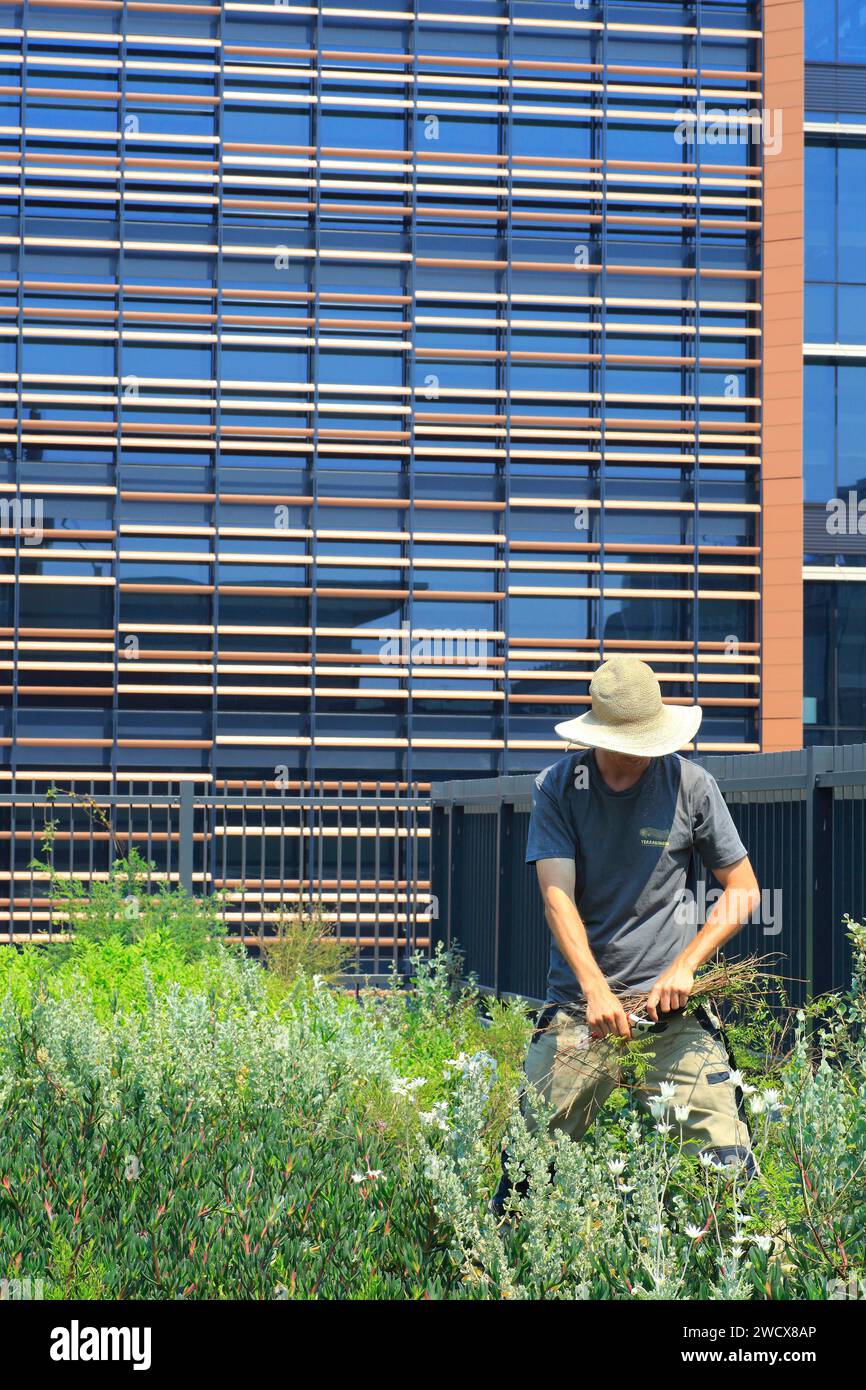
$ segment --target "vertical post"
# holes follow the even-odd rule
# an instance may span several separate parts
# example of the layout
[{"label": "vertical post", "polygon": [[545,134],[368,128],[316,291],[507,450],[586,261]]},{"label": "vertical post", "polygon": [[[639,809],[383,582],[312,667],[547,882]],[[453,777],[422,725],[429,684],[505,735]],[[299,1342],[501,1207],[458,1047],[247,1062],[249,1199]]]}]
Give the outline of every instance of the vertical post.
[{"label": "vertical post", "polygon": [[432,954],[440,940],[447,949],[450,945],[450,909],[453,866],[452,861],[452,822],[451,805],[443,799],[438,799],[440,789],[434,788],[437,800],[431,795],[430,824],[431,829],[429,874],[431,895],[430,912],[430,949]]},{"label": "vertical post", "polygon": [[[465,937],[464,924],[459,914],[464,903],[463,858],[464,807],[452,799],[449,809],[450,842],[449,846],[447,944],[449,950],[454,947],[456,935],[461,949],[465,949]],[[455,903],[458,909],[455,914]]]},{"label": "vertical post", "polygon": [[[381,875],[382,832],[381,799],[383,794],[380,782],[375,782],[373,891],[374,895],[374,943],[373,976],[378,977],[381,971]],[[356,816],[356,916],[356,934],[360,947],[362,898],[361,893],[362,878],[361,833],[362,822],[360,804],[361,787],[360,780],[357,784],[357,793],[359,800]],[[395,883],[393,891],[396,896],[397,889]]]},{"label": "vertical post", "polygon": [[503,802],[500,809],[498,863],[498,887],[499,921],[497,930],[496,993],[499,997],[503,989],[510,986],[514,924],[514,893],[510,891],[511,877],[511,863],[513,851],[513,826],[514,806],[512,802]]},{"label": "vertical post", "polygon": [[804,946],[807,978],[805,984],[807,997],[812,998],[814,991],[814,949],[815,887],[814,878],[815,844],[814,829],[815,809],[813,792],[814,786],[814,747],[809,747],[806,752],[805,787],[805,855],[803,888],[804,892],[804,927],[805,941]]},{"label": "vertical post", "polygon": [[194,790],[192,782],[182,781],[180,785],[179,804],[179,832],[178,867],[180,887],[191,896],[193,891],[193,852],[194,842],[193,838],[194,820]]},{"label": "vertical post", "polygon": [[502,877],[502,853],[503,803],[500,798],[495,809],[494,853],[494,902],[493,906],[494,920],[493,926],[494,932],[493,971],[492,985],[495,996],[499,996],[500,987],[501,931],[501,921],[503,909]]},{"label": "vertical post", "polygon": [[835,929],[833,881],[834,873],[833,818],[833,788],[819,786],[819,774],[832,769],[833,749],[828,747],[811,747],[806,750],[806,779],[805,950],[807,966],[807,991],[809,999],[827,990],[832,986],[833,934]]},{"label": "vertical post", "polygon": [[812,799],[813,845],[813,901],[812,948],[810,964],[810,982],[812,995],[819,995],[830,990],[834,984],[834,938],[839,925],[835,918],[834,867],[834,790],[832,786],[823,786],[819,784],[820,773],[832,771],[834,751],[832,747],[815,747],[808,750],[811,756],[810,779],[810,791]]}]

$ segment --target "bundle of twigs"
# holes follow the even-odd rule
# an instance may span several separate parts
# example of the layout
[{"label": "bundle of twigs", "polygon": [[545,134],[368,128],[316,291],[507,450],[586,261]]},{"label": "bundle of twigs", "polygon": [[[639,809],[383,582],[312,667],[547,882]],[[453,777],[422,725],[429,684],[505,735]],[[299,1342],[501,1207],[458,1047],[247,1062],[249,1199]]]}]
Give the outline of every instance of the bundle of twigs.
[{"label": "bundle of twigs", "polygon": [[[774,978],[766,968],[773,957],[750,956],[740,960],[728,961],[722,957],[701,969],[697,975],[686,1011],[691,1011],[707,1000],[723,1001],[734,1008],[740,1008],[763,997]],[[649,991],[617,993],[627,1012],[644,1018]]]},{"label": "bundle of twigs", "polygon": [[[711,1000],[723,1002],[736,1009],[758,1002],[774,984],[778,985],[778,978],[765,968],[774,958],[770,956],[750,956],[740,960],[729,961],[721,957],[705,967],[697,974],[686,1012],[691,1012],[702,1003]],[[620,990],[612,985],[612,991],[628,1014],[640,1019],[648,1019],[646,1007],[650,991],[638,991]],[[570,1021],[580,1023],[586,1020],[585,1004],[576,1004],[568,1008]]]},{"label": "bundle of twigs", "polygon": [[[751,956],[734,962],[720,958],[698,972],[686,1011],[691,1012],[701,1004],[710,1001],[724,1002],[737,1011],[762,1001],[769,990],[779,986],[779,978],[764,968],[774,958]],[[652,1050],[652,1034],[636,1033],[630,1042],[620,1038],[610,1038],[594,1044],[589,1038],[575,1045],[559,1046],[556,1052],[556,1065],[574,1068],[588,1085],[595,1075],[599,1079],[611,1075],[611,1066],[631,1068],[638,1083]],[[613,987],[613,991],[630,1017],[650,1021],[645,1009],[650,991],[619,991]],[[574,1023],[586,1023],[585,1005],[575,1005],[568,1008],[569,1020],[551,1024],[550,1032],[558,1032]],[[664,1020],[665,1015],[659,1012],[659,1019]]]}]

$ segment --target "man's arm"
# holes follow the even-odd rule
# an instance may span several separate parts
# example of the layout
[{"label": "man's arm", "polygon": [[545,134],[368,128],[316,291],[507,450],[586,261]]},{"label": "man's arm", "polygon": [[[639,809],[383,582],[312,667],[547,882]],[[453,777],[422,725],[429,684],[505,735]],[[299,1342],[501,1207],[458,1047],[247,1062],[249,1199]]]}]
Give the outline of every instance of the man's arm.
[{"label": "man's arm", "polygon": [[622,1006],[610,989],[590,949],[586,931],[575,902],[575,863],[573,859],[551,858],[536,861],[536,869],[544,905],[545,917],[560,951],[574,973],[586,999],[587,1009],[587,1023],[594,1038],[614,1034],[627,1038],[631,1036],[629,1022]]},{"label": "man's arm", "polygon": [[760,891],[750,860],[746,857],[731,866],[711,870],[723,889],[723,893],[714,904],[703,927],[671,966],[662,973],[650,992],[646,1007],[649,1018],[657,1020],[660,1012],[664,1013],[684,1007],[693,989],[695,972],[712,956],[748,921],[761,899]]}]

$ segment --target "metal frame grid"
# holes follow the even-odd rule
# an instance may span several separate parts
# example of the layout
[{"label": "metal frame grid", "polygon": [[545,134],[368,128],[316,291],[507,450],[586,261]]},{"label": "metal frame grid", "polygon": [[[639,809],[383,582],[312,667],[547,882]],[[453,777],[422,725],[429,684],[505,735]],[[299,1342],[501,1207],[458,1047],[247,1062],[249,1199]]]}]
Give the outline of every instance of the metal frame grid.
[{"label": "metal frame grid", "polygon": [[[149,145],[126,137],[126,115],[140,101],[142,78],[132,88],[125,77],[123,66],[127,61],[141,62],[142,42],[126,4],[117,12],[118,108],[121,137],[117,144],[117,271],[114,344],[117,441],[116,486],[108,513],[115,553],[112,561],[114,642],[111,644],[111,686],[104,693],[94,695],[100,679],[94,663],[83,653],[93,634],[86,627],[70,631],[64,657],[57,660],[54,672],[43,675],[40,690],[27,669],[21,669],[21,550],[16,544],[13,589],[15,594],[11,625],[11,678],[10,697],[12,738],[20,734],[22,703],[36,711],[42,699],[62,725],[65,709],[77,709],[80,686],[85,700],[95,701],[112,721],[108,747],[89,751],[71,736],[68,747],[79,747],[81,757],[74,771],[83,778],[106,777],[106,786],[116,785],[118,779],[137,771],[138,775],[169,780],[180,773],[206,784],[209,780],[227,788],[242,776],[257,780],[250,763],[263,782],[269,782],[268,767],[283,760],[277,721],[270,719],[270,711],[280,709],[283,699],[289,703],[301,698],[296,692],[305,689],[301,674],[305,663],[297,662],[300,677],[279,682],[279,676],[292,667],[268,661],[269,650],[255,654],[265,683],[280,693],[246,696],[245,687],[257,685],[256,676],[246,682],[230,682],[228,671],[229,652],[220,650],[221,596],[227,587],[223,571],[231,553],[225,532],[236,521],[238,508],[232,501],[238,488],[235,465],[225,461],[240,449],[261,449],[273,436],[250,427],[249,436],[239,436],[233,425],[237,408],[255,404],[240,398],[224,377],[227,352],[236,352],[236,341],[248,325],[237,322],[246,315],[237,313],[236,295],[226,295],[226,268],[240,263],[237,252],[244,238],[238,238],[237,220],[241,206],[263,204],[261,213],[251,213],[250,253],[257,238],[264,244],[267,234],[284,214],[298,233],[298,252],[311,269],[304,282],[311,297],[298,296],[305,307],[309,341],[306,347],[308,394],[292,396],[290,405],[310,407],[305,432],[291,431],[273,443],[274,456],[287,464],[300,458],[305,475],[303,499],[293,503],[307,520],[298,530],[311,533],[306,580],[283,585],[286,594],[298,595],[308,605],[310,673],[301,753],[295,767],[298,784],[356,772],[360,777],[366,767],[361,750],[379,749],[392,760],[382,782],[405,788],[420,778],[440,774],[443,759],[451,757],[455,766],[468,759],[477,771],[505,769],[538,760],[559,745],[551,733],[526,736],[531,713],[537,707],[541,711],[538,724],[547,710],[578,709],[585,702],[590,660],[619,648],[609,641],[605,644],[603,583],[593,584],[589,574],[583,583],[563,584],[557,559],[531,561],[535,568],[528,575],[517,567],[522,552],[511,543],[515,518],[526,515],[527,498],[517,491],[516,462],[529,452],[537,459],[539,476],[556,467],[565,484],[556,500],[559,503],[570,493],[574,502],[585,471],[596,473],[596,492],[589,500],[597,504],[598,554],[584,546],[583,559],[597,559],[606,574],[616,564],[634,565],[635,549],[610,542],[605,520],[613,515],[607,488],[607,456],[630,456],[618,434],[636,435],[635,470],[650,447],[651,431],[646,426],[629,431],[628,416],[619,420],[607,401],[610,362],[618,357],[615,330],[620,331],[620,321],[614,322],[607,301],[616,298],[614,270],[610,265],[609,244],[629,234],[623,228],[624,209],[640,225],[640,201],[626,204],[624,198],[639,198],[627,173],[607,158],[610,124],[622,116],[628,80],[608,58],[611,33],[604,21],[597,40],[601,71],[585,86],[596,88],[586,93],[594,129],[595,150],[602,161],[600,185],[588,182],[588,195],[579,191],[587,182],[569,166],[561,175],[577,181],[575,207],[584,208],[579,198],[588,196],[590,211],[601,219],[593,223],[587,215],[590,239],[598,246],[600,269],[592,277],[574,276],[566,288],[580,290],[598,280],[599,311],[588,310],[591,353],[588,353],[594,386],[599,390],[597,417],[590,428],[578,422],[558,430],[577,459],[597,453],[597,462],[573,467],[573,481],[568,482],[568,465],[550,462],[556,452],[536,423],[525,423],[525,395],[514,387],[519,373],[534,355],[525,348],[526,293],[515,294],[515,277],[519,272],[523,286],[527,275],[525,242],[532,240],[543,251],[549,240],[548,219],[562,204],[554,197],[561,187],[549,176],[535,207],[527,197],[527,171],[537,183],[542,182],[541,165],[527,165],[525,156],[516,155],[515,129],[526,121],[539,92],[547,103],[584,101],[583,75],[569,74],[566,95],[559,93],[545,65],[530,58],[524,43],[526,21],[519,0],[504,0],[496,20],[496,66],[491,59],[472,57],[483,76],[460,88],[460,70],[435,57],[442,22],[423,7],[423,0],[412,0],[411,20],[403,23],[407,39],[404,50],[364,61],[378,72],[401,73],[408,85],[398,91],[409,90],[413,96],[403,105],[404,157],[393,165],[394,174],[385,174],[369,159],[370,169],[352,170],[353,165],[366,165],[356,157],[336,151],[321,138],[325,119],[346,82],[345,64],[357,72],[358,54],[338,55],[331,47],[331,21],[325,5],[287,6],[285,16],[276,11],[272,23],[297,23],[300,15],[307,26],[306,56],[295,48],[262,67],[274,84],[295,82],[292,99],[305,89],[310,102],[310,155],[304,157],[293,145],[288,175],[280,177],[285,213],[279,211],[277,198],[251,199],[249,187],[237,192],[241,176],[254,186],[258,177],[264,186],[253,191],[266,196],[270,156],[248,140],[244,166],[239,166],[236,147],[244,143],[228,138],[232,131],[224,123],[239,100],[238,90],[247,84],[250,109],[254,107],[262,83],[250,70],[255,68],[255,54],[236,51],[245,47],[239,42],[239,26],[245,7],[233,6],[231,17],[223,7],[188,6],[191,25],[213,14],[213,28],[190,41],[192,56],[200,68],[212,59],[214,138],[201,147],[214,158],[199,162],[195,176],[202,179],[208,162],[215,178],[210,187],[216,198],[213,214],[215,249],[208,254],[215,267],[207,330],[211,340],[211,361],[215,385],[207,414],[210,422],[206,445],[213,451],[211,525],[213,556],[207,562],[212,582],[197,587],[210,595],[213,650],[200,663],[171,658],[172,645],[180,647],[182,636],[166,636],[159,641],[170,650],[161,663],[142,662],[136,671],[137,694],[134,697],[118,691],[128,675],[120,650],[125,593],[140,586],[123,581],[124,556],[127,545],[122,528],[131,514],[128,508],[140,505],[139,490],[128,485],[136,477],[125,464],[125,449],[142,451],[141,404],[124,393],[124,344],[129,335],[159,338],[152,318],[150,328],[141,328],[142,314],[134,306],[141,302],[140,267],[136,247],[142,223],[136,219],[140,191],[145,173],[158,182],[158,175],[141,165],[153,164],[152,151],[160,144],[155,134]],[[500,455],[493,467],[490,516],[505,525],[505,545],[499,550],[497,541],[478,553],[493,549],[502,555],[503,569],[494,572],[502,581],[492,592],[502,595],[490,603],[496,614],[492,630],[505,632],[504,640],[489,643],[497,653],[489,682],[476,682],[473,688],[472,671],[459,670],[451,675],[452,694],[459,695],[452,707],[460,712],[451,717],[442,712],[443,701],[430,694],[410,661],[408,670],[400,675],[400,688],[397,696],[387,687],[377,697],[384,710],[395,710],[397,735],[366,735],[369,728],[361,713],[365,703],[362,677],[349,675],[349,689],[333,692],[335,682],[323,658],[331,654],[320,635],[322,604],[348,588],[333,581],[334,568],[317,541],[321,531],[328,531],[331,507],[363,501],[363,498],[335,498],[322,490],[323,468],[328,464],[331,452],[343,448],[349,454],[359,430],[338,430],[336,443],[330,425],[336,405],[343,404],[348,415],[357,393],[348,388],[343,401],[335,401],[321,370],[321,354],[345,331],[330,326],[347,297],[329,287],[335,284],[331,269],[337,240],[354,219],[376,218],[375,205],[378,198],[387,208],[381,219],[398,217],[407,259],[401,307],[392,294],[386,313],[408,308],[409,327],[394,334],[403,348],[402,394],[384,398],[409,404],[412,407],[399,461],[400,494],[380,499],[381,509],[394,511],[391,503],[398,504],[400,572],[396,583],[390,577],[377,586],[375,580],[357,590],[361,594],[387,591],[389,585],[396,595],[401,616],[405,615],[413,632],[418,618],[422,623],[427,602],[434,596],[423,578],[426,571],[436,572],[437,547],[429,543],[423,523],[425,510],[433,504],[430,496],[419,493],[419,466],[438,450],[446,462],[455,441],[470,454],[490,450],[474,423],[433,434],[433,424],[426,419],[422,433],[417,419],[417,367],[436,358],[436,350],[430,346],[430,331],[425,322],[432,301],[429,288],[437,257],[430,254],[429,227],[440,233],[444,262],[460,261],[460,255],[447,255],[469,239],[463,227],[453,241],[437,201],[453,208],[458,223],[491,227],[498,251],[494,255],[496,295],[491,301],[497,318],[501,310],[504,322],[495,328],[495,376],[503,420],[492,433]],[[495,165],[494,199],[484,212],[486,222],[478,222],[479,200],[484,195],[485,168],[480,160],[464,159],[463,174],[429,174],[427,152],[418,149],[418,112],[423,109],[421,94],[430,92],[429,104],[444,113],[449,109],[448,94],[453,90],[444,83],[458,81],[456,94],[478,110],[498,104],[490,96],[498,96],[501,109],[495,117],[499,162]],[[16,294],[18,335],[14,490],[20,496],[22,460],[26,457],[26,440],[23,439],[25,396],[40,394],[24,369],[23,334],[29,325],[27,296],[25,294],[26,257],[30,254],[24,242],[28,207],[38,208],[48,175],[42,173],[39,163],[31,163],[31,155],[44,161],[50,157],[36,138],[36,150],[29,135],[33,123],[27,101],[28,35],[40,29],[39,12],[25,0],[22,6],[21,189],[17,225],[21,244],[21,273],[17,276]],[[530,638],[514,642],[517,602],[544,600],[546,593],[558,588],[597,603],[598,624],[589,642],[574,641],[567,654],[577,663],[565,673],[571,676],[571,684],[535,687],[539,692],[534,706],[527,695],[529,683],[537,664],[534,651],[546,639],[558,638],[561,631],[553,618],[534,647]],[[671,686],[677,698],[689,698],[698,678],[713,683],[710,701],[721,713],[750,714],[756,706],[750,681],[758,643],[743,643],[743,662],[733,667],[733,692],[714,681],[727,670],[718,649],[721,644],[702,643],[696,622],[691,643],[661,644],[641,639],[625,641],[622,646],[641,655],[655,649],[663,668],[668,664]],[[759,229],[744,200],[748,181],[741,179],[732,202],[738,205],[727,217],[708,212],[711,190],[696,195],[695,218],[696,309],[683,315],[685,326],[695,329],[693,351],[698,358],[704,335],[709,339],[715,329],[712,313],[702,314],[701,250],[706,226],[708,235],[720,236],[720,224],[752,227],[748,234],[755,240]],[[12,772],[43,776],[48,782],[60,775],[52,762],[52,733],[40,733],[25,744],[20,738],[9,746]],[[236,734],[234,724],[227,730],[223,722],[223,703],[249,698],[252,715],[263,715],[264,727],[272,729],[271,747],[259,754],[254,738]],[[690,584],[674,578],[677,546],[653,548],[643,567],[651,572],[647,583],[668,584],[672,593],[683,593],[675,602],[692,603],[696,610],[697,600],[689,599]],[[683,420],[693,428],[695,463],[695,532],[691,568],[694,570],[694,590],[698,588],[698,567],[702,559],[697,526],[698,508],[702,505],[701,418],[698,388],[693,420],[684,408]],[[748,577],[750,548],[728,547],[728,555],[714,556],[730,577],[731,593],[755,597]],[[147,690],[152,689],[155,708],[168,716],[155,721],[152,758],[140,739],[130,736],[127,715],[148,705]],[[179,737],[171,728],[172,708],[210,713],[202,738]],[[438,602],[456,609],[474,594],[471,562],[457,564],[450,598],[448,589]],[[325,712],[340,704],[346,712],[346,728],[358,736],[348,736],[336,751],[327,743]],[[171,570],[160,566],[167,563],[156,553],[152,562],[154,577],[167,576],[170,582],[144,587],[151,590],[154,622],[159,625],[159,606],[162,589],[172,589],[176,596],[185,584],[171,584]],[[455,309],[460,306],[459,288],[456,281],[450,308],[443,316],[450,326],[450,341],[444,351],[459,354],[463,326]],[[203,437],[196,426],[179,423],[175,436],[165,435],[169,447],[191,448]],[[185,253],[159,241],[164,231],[152,239],[152,255],[172,270],[171,261]],[[570,356],[562,351],[565,331],[552,319],[548,330],[551,358]],[[439,737],[425,735],[418,711],[427,707],[438,709]],[[696,32],[695,51],[698,71],[703,71],[701,0],[692,7]],[[451,507],[457,520],[467,513],[459,508],[471,505],[471,497],[459,494],[441,501],[443,516]],[[650,207],[642,219],[648,227],[670,214],[663,191],[659,203]],[[635,118],[659,96],[636,95],[626,98]],[[176,509],[182,506],[179,493],[171,489],[171,470],[165,472],[165,506]],[[472,734],[471,710],[477,709],[487,722],[489,737]],[[652,511],[655,504],[641,496],[634,497],[634,510],[652,516],[664,517],[664,510]],[[73,12],[76,29],[87,31],[87,4],[83,1]],[[376,432],[369,448],[387,453],[388,430]],[[51,392],[43,390],[49,409],[57,410],[52,397],[61,394],[65,379],[59,377]],[[174,175],[181,184],[165,184],[166,206],[172,207],[172,188],[185,187],[183,170]],[[303,330],[295,326],[286,336],[287,349],[295,351]],[[358,195],[337,190],[336,184],[352,184],[351,172],[362,191]],[[193,329],[187,322],[170,330],[192,342]],[[643,86],[653,93],[652,64],[645,65]],[[452,177],[452,194],[437,192],[434,186]],[[632,580],[636,596],[647,593],[636,570]],[[268,602],[280,586],[263,586],[262,602]],[[201,696],[171,693],[180,687],[195,688],[197,683]],[[479,251],[482,238],[476,237],[478,273],[487,270]],[[367,346],[359,329],[357,360],[362,360]],[[116,51],[104,45],[109,41],[104,32],[96,47],[100,53]],[[756,462],[746,445],[734,457]],[[682,205],[675,210],[685,219],[690,205],[684,193]],[[149,31],[159,33],[156,11],[148,19]],[[346,540],[347,562],[355,560],[352,538]],[[348,199],[345,206],[356,210],[339,213],[335,199]],[[467,397],[456,411],[458,418],[467,419]],[[262,486],[252,486],[252,493],[261,493],[263,506],[270,503]],[[720,477],[713,453],[708,467],[714,478]],[[78,447],[75,435],[68,435],[71,459]],[[253,582],[246,587],[253,604],[259,589]],[[190,566],[199,564],[194,548],[186,556]],[[185,666],[196,665],[192,680],[185,679]],[[178,146],[186,164],[192,163],[182,142]],[[45,692],[53,684],[59,692],[55,701]],[[288,548],[284,563],[291,565],[296,553]],[[438,153],[438,163],[448,165],[448,152]],[[476,96],[471,83],[489,84]],[[175,310],[162,315],[173,323],[179,316]],[[277,443],[281,449],[303,449],[303,452],[277,453]],[[256,290],[249,291],[250,306],[256,306]],[[696,363],[695,386],[699,387],[700,363]],[[170,412],[163,418],[172,421],[184,418]],[[606,19],[606,6],[597,6],[595,11]],[[460,724],[465,720],[470,731],[464,738]],[[579,445],[598,440],[597,450]],[[356,536],[364,538],[364,525],[357,525]],[[75,491],[74,473],[69,472],[70,490]],[[157,679],[157,666],[165,667],[163,679]],[[479,590],[476,598],[484,600],[490,591]],[[388,561],[382,558],[383,575],[388,573]],[[565,551],[574,563],[577,550]],[[360,247],[365,234],[359,229],[357,241]],[[617,589],[608,590],[608,599],[619,594]],[[191,238],[192,221],[183,230]],[[145,397],[158,393],[148,385]],[[31,83],[41,84],[41,77],[30,77]],[[343,653],[349,665],[352,649]],[[365,52],[369,50],[369,36],[365,36]],[[41,55],[46,41],[38,40]],[[389,296],[372,295],[378,302]],[[682,339],[684,358],[687,336]],[[194,204],[195,196],[183,193]],[[149,287],[158,298],[158,287]]]},{"label": "metal frame grid", "polygon": [[413,953],[429,948],[432,903],[429,878],[430,798],[387,794],[357,786],[278,796],[260,789],[243,788],[236,794],[199,793],[188,782],[167,788],[153,783],[108,795],[95,783],[74,795],[59,789],[49,799],[38,786],[0,797],[0,836],[18,873],[0,873],[0,895],[16,880],[26,886],[16,897],[0,897],[0,943],[40,943],[64,938],[68,929],[61,898],[51,890],[50,875],[33,866],[37,861],[51,865],[59,880],[106,881],[111,863],[136,851],[148,866],[142,887],[147,892],[169,885],[215,901],[228,938],[257,950],[274,935],[280,920],[302,913],[320,915],[338,938],[353,948],[365,972],[377,977],[406,968]]}]

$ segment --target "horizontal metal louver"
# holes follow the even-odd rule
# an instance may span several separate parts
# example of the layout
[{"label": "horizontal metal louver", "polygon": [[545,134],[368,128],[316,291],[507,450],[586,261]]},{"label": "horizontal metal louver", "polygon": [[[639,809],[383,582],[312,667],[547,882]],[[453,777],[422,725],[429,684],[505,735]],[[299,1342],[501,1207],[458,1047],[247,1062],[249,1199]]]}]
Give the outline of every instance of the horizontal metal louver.
[{"label": "horizontal metal louver", "polygon": [[823,63],[807,63],[805,78],[805,110],[833,113],[866,114],[866,66]]},{"label": "horizontal metal louver", "polygon": [[804,507],[804,548],[806,555],[821,555],[866,554],[866,534],[835,534],[827,529],[828,513],[824,504],[816,503],[806,503]]}]

